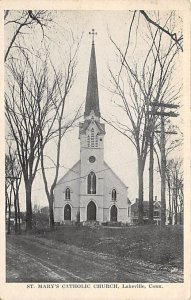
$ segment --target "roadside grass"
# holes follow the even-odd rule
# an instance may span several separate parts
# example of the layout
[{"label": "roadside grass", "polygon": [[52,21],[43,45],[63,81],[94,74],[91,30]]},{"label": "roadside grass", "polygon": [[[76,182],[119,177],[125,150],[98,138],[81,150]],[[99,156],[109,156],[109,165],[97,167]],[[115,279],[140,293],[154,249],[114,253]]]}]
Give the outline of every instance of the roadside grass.
[{"label": "roadside grass", "polygon": [[82,227],[64,226],[56,227],[55,231],[45,230],[40,230],[35,234],[41,237],[58,242],[83,248],[90,251],[94,251],[98,253],[111,254],[121,258],[131,258],[153,263],[166,268],[174,268],[183,269],[183,226],[167,226],[163,227],[157,226],[148,226],[136,227],[112,228],[98,226],[94,227]]}]

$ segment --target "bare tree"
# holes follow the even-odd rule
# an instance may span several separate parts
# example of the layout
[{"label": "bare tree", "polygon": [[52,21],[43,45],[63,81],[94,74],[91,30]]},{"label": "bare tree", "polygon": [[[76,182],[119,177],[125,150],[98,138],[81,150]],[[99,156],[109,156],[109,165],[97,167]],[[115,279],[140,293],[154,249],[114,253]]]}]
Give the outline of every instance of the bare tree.
[{"label": "bare tree", "polygon": [[11,36],[10,36],[8,44],[5,50],[4,62],[8,59],[11,49],[18,47],[20,48],[21,46],[19,42],[20,37],[24,37],[26,31],[31,32],[31,29],[36,27],[37,26],[41,28],[43,38],[45,36],[46,36],[45,30],[48,25],[48,23],[52,21],[52,19],[49,12],[45,10],[39,10],[37,11],[33,10],[29,10],[15,11],[5,10],[4,15],[4,25],[6,26],[6,30],[10,32],[11,32]]},{"label": "bare tree", "polygon": [[50,111],[55,107],[58,91],[56,87],[56,79],[49,73],[48,66],[48,58],[47,53],[42,59],[37,57],[30,57],[24,50],[18,49],[18,58],[10,60],[8,66],[9,70],[7,84],[7,90],[5,94],[5,113],[10,132],[15,142],[20,163],[22,170],[26,193],[26,229],[29,230],[32,228],[32,211],[31,200],[32,186],[37,170],[41,155],[41,137],[40,132],[45,129],[47,137],[46,142],[53,137],[56,131],[52,129],[54,122],[57,117],[58,112],[53,116]]},{"label": "bare tree", "polygon": [[[58,177],[60,154],[61,140],[64,134],[67,130],[74,122],[77,114],[74,119],[64,123],[64,110],[66,99],[72,87],[75,77],[75,69],[77,61],[77,56],[79,43],[72,39],[72,45],[69,50],[65,47],[65,60],[62,73],[56,69],[45,46],[44,54],[34,56],[21,48],[18,49],[17,58],[10,59],[7,65],[9,72],[9,76],[7,81],[8,88],[5,94],[5,112],[11,134],[16,143],[18,155],[22,169],[26,192],[26,227],[29,231],[32,227],[32,209],[31,200],[32,186],[38,167],[40,160],[41,162],[42,172],[45,185],[45,189],[49,204],[50,210],[50,224],[54,224],[53,215],[53,191]],[[57,141],[57,155],[55,164],[56,170],[54,180],[49,191],[45,170],[44,154],[45,150],[45,145],[51,140]],[[68,54],[68,62],[66,57]]]},{"label": "bare tree", "polygon": [[[166,117],[165,120],[166,125],[165,130],[166,134],[165,135],[165,159],[166,161],[169,160],[169,156],[177,149],[180,149],[183,143],[183,135],[181,131],[179,130],[178,126],[172,124],[168,117]],[[157,170],[161,175],[161,169],[160,154],[161,150],[160,139],[160,135],[159,133],[155,133],[154,141],[155,139],[154,147],[154,151],[156,156],[158,169]]]},{"label": "bare tree", "polygon": [[[67,120],[66,116],[64,115],[66,103],[69,94],[74,82],[75,76],[75,70],[77,62],[77,55],[79,47],[79,43],[75,44],[75,43],[69,48],[69,58],[68,62],[65,62],[65,74],[59,73],[58,74],[52,63],[52,66],[55,78],[55,84],[57,91],[57,100],[53,103],[52,112],[56,117],[54,119],[54,123],[52,123],[52,128],[55,128],[54,142],[56,146],[55,151],[55,160],[51,158],[52,163],[54,160],[54,165],[55,173],[51,183],[48,183],[46,168],[45,157],[46,146],[50,145],[49,144],[49,134],[44,133],[44,131],[40,129],[41,143],[41,166],[46,195],[48,200],[49,206],[49,223],[51,228],[55,227],[54,226],[54,213],[53,209],[54,199],[54,189],[56,185],[58,179],[60,164],[61,146],[61,142],[63,137],[69,128],[71,128],[79,117],[80,107],[77,111],[75,115],[71,120]],[[39,128],[43,128],[41,125],[41,120],[39,120]]]},{"label": "bare tree", "polygon": [[[146,43],[148,44],[147,51],[143,51],[142,56],[136,59],[135,55],[133,56],[132,63],[126,59],[128,51],[130,40],[127,43],[127,47],[124,53],[114,41],[110,35],[110,39],[114,45],[120,59],[120,70],[117,77],[110,68],[111,82],[113,86],[112,93],[116,95],[121,100],[121,104],[117,105],[122,108],[127,117],[125,125],[117,120],[115,128],[126,136],[132,143],[136,150],[138,162],[138,174],[139,190],[138,194],[139,202],[139,223],[143,224],[143,176],[150,138],[155,129],[156,122],[156,118],[153,113],[154,108],[149,106],[154,102],[157,103],[173,103],[178,97],[180,88],[175,87],[173,79],[173,71],[176,63],[175,58],[179,51],[175,42],[171,38],[167,43],[165,33],[158,28],[154,32],[149,22],[147,25],[147,32],[145,35]],[[134,13],[129,31],[129,39],[132,32],[132,25],[134,21],[135,13]],[[171,20],[169,16],[165,23],[166,27]]]},{"label": "bare tree", "polygon": [[13,186],[11,183],[11,162],[9,156],[10,155],[5,155],[5,176],[6,174],[5,181],[5,215],[7,226],[7,233],[10,234],[11,230],[11,222],[10,224],[11,218],[11,212],[12,202]]},{"label": "bare tree", "polygon": [[167,161],[167,167],[166,178],[168,189],[169,210],[169,224],[173,224],[173,217],[174,219],[174,224],[178,224],[178,213],[179,215],[179,223],[182,224],[183,222],[182,218],[183,212],[184,195],[183,188],[183,176],[182,163],[183,163],[181,159],[172,159]]},{"label": "bare tree", "polygon": [[[9,142],[8,147],[8,154],[5,155],[5,171],[6,175],[5,180],[5,210],[6,220],[8,215],[8,233],[10,233],[10,226],[11,210],[12,204],[14,205],[14,221],[15,233],[20,233],[20,215],[19,194],[19,190],[21,181],[22,171],[19,163],[17,154],[15,150],[13,150],[11,145]],[[12,202],[12,198],[14,200],[13,203]]]}]

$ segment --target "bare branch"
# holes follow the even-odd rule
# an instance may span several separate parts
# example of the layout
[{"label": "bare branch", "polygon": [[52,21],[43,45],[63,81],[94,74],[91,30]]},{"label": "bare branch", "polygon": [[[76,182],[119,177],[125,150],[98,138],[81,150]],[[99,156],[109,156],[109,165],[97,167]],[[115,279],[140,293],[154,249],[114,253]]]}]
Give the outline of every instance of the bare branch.
[{"label": "bare branch", "polygon": [[182,52],[183,50],[183,46],[182,48],[181,42],[183,41],[183,37],[182,35],[178,38],[176,33],[171,33],[159,24],[152,20],[144,10],[140,10],[140,13],[144,16],[147,21],[165,33],[176,43],[181,50]]}]

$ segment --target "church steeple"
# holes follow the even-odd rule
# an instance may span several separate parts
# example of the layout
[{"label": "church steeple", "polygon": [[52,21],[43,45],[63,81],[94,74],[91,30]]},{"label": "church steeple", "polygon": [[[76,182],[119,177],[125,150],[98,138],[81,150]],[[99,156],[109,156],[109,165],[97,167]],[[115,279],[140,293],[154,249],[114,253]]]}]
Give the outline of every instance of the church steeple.
[{"label": "church steeple", "polygon": [[95,53],[94,36],[96,34],[92,28],[92,33],[89,33],[93,35],[92,43],[92,47],[91,52],[89,69],[88,80],[87,91],[86,96],[86,100],[84,117],[86,117],[90,115],[91,111],[93,111],[95,115],[95,116],[100,117],[99,100],[98,87],[97,74],[96,57]]}]

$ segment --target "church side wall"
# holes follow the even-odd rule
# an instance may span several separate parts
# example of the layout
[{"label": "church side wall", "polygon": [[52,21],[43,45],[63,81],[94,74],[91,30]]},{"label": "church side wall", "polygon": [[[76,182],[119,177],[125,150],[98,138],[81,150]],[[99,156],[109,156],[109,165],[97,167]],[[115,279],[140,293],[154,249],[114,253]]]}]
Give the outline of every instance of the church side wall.
[{"label": "church side wall", "polygon": [[[110,217],[111,209],[111,208],[114,204],[117,208],[117,221],[120,222],[126,223],[130,223],[130,217],[128,209],[129,205],[127,199],[127,188],[122,182],[114,173],[111,169],[107,169],[108,167],[109,166],[105,165],[105,169],[106,169],[104,177],[105,177],[104,190],[104,222],[112,221],[111,220],[111,215]],[[116,201],[112,201],[112,190],[115,189],[116,191]]]},{"label": "church side wall", "polygon": [[[55,222],[63,223],[65,221],[64,218],[64,209],[67,204],[70,205],[71,209],[71,221],[76,221],[77,219],[77,214],[79,210],[79,200],[80,186],[80,182],[79,178],[80,176],[80,162],[78,162],[74,167],[70,169],[66,175],[57,183],[54,193],[55,202],[54,207],[54,216]],[[70,199],[66,199],[66,195],[65,192],[68,187],[70,190]]]}]

